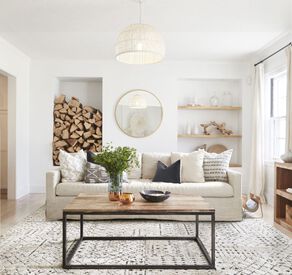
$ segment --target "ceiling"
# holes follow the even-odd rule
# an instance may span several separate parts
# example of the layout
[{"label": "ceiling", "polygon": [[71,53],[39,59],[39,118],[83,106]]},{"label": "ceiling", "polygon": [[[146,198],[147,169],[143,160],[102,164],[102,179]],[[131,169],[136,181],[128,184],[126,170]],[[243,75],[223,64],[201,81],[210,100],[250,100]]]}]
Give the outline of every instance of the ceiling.
[{"label": "ceiling", "polygon": [[[292,29],[292,0],[144,0],[142,21],[154,26],[163,34],[166,44],[166,60],[215,60],[234,61],[243,60],[276,38]],[[115,42],[118,34],[125,26],[138,21],[138,5],[136,0],[5,0],[0,0],[0,36],[9,41],[32,58],[92,59],[113,59]]]}]

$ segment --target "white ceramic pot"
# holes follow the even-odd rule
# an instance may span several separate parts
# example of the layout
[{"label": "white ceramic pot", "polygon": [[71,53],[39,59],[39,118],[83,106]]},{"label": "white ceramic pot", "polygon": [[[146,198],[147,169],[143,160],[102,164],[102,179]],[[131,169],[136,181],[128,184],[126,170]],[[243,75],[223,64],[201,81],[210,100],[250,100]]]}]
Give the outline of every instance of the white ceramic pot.
[{"label": "white ceramic pot", "polygon": [[280,157],[285,163],[292,163],[292,152],[290,151],[288,152],[285,153],[285,154]]}]

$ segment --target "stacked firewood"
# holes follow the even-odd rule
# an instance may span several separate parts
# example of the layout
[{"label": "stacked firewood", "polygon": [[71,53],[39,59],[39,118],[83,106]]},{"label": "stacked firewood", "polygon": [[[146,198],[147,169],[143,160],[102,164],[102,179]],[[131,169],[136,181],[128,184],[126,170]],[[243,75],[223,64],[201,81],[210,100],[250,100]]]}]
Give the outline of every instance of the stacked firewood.
[{"label": "stacked firewood", "polygon": [[53,161],[54,165],[59,165],[59,160],[58,158],[60,149],[72,153],[77,152],[81,149],[88,151],[97,152],[101,150],[102,144],[102,113],[98,110],[89,106],[83,106],[77,98],[73,97],[67,103],[65,95],[62,95],[55,98],[54,105],[54,125],[53,148]]}]

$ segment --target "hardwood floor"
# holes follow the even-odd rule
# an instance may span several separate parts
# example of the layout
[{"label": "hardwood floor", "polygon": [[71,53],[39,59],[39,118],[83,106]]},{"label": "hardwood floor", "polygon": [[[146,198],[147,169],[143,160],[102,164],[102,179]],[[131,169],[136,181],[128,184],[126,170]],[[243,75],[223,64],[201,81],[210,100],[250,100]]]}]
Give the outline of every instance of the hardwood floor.
[{"label": "hardwood floor", "polygon": [[[24,218],[32,213],[40,207],[45,204],[45,194],[30,194],[16,201],[3,199],[0,199],[1,204],[0,205],[0,235],[5,233],[10,227],[18,223]],[[274,224],[274,218],[273,207],[264,204],[263,209],[263,214],[264,212],[263,218],[266,222],[274,226],[280,230],[285,234],[291,238],[292,238],[292,234],[286,230],[282,230]],[[258,215],[258,213],[255,214]]]},{"label": "hardwood floor", "polygon": [[10,227],[18,223],[24,218],[32,213],[40,207],[45,204],[45,194],[30,194],[19,199],[17,200],[12,200],[0,199],[0,235],[4,234]]}]

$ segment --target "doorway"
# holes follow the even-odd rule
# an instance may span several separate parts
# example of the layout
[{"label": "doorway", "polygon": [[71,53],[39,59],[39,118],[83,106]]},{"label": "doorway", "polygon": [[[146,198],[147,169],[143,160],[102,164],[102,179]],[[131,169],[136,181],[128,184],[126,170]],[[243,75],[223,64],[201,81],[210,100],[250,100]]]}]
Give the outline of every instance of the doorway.
[{"label": "doorway", "polygon": [[8,141],[7,143],[8,137],[8,82],[8,77],[2,74],[0,74],[0,193],[1,199],[7,199],[8,189]]}]

